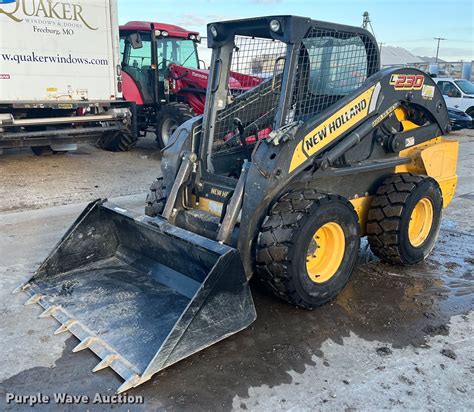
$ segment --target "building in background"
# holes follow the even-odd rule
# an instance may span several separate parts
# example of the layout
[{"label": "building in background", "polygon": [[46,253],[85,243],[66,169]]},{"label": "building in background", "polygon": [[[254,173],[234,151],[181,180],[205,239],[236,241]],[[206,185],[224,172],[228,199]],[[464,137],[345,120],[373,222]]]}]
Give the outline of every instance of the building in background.
[{"label": "building in background", "polygon": [[403,48],[399,47],[383,45],[381,52],[381,68],[392,67],[414,67],[438,77],[448,77],[456,79],[465,79],[470,81],[474,81],[474,61],[469,62],[448,62],[438,59],[438,64],[433,57],[417,56]]},{"label": "building in background", "polygon": [[401,47],[390,46],[388,45],[384,45],[381,49],[381,66],[382,68],[386,67],[403,66],[414,63],[422,63],[425,61],[423,59],[413,54],[407,50]]}]

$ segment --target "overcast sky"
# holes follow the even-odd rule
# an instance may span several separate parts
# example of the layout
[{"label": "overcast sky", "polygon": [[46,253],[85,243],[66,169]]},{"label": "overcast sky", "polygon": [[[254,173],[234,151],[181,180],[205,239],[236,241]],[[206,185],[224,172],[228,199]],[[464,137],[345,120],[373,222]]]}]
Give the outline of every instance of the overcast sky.
[{"label": "overcast sky", "polygon": [[312,0],[182,0],[175,1],[152,0],[118,0],[120,20],[121,24],[131,20],[155,21],[176,24],[192,30],[197,30],[204,34],[207,22],[276,14],[290,14],[310,17],[314,19],[361,26],[363,11],[369,11],[377,41],[390,45],[404,47],[416,55],[434,56],[436,52],[436,42],[433,37],[443,37],[448,39],[441,43],[440,58],[449,61],[474,60],[474,9],[472,0],[328,0],[324,1]]}]

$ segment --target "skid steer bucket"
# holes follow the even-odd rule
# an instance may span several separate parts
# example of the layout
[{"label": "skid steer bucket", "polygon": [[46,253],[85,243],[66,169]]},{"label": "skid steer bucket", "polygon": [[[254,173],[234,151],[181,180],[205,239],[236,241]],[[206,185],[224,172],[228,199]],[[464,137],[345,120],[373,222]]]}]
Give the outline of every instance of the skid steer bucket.
[{"label": "skid steer bucket", "polygon": [[68,331],[81,340],[74,351],[90,348],[101,360],[94,372],[109,366],[125,380],[117,392],[123,392],[148,380],[158,371],[245,328],[255,320],[256,314],[250,291],[237,250],[174,226],[159,218],[140,217],[107,201],[97,201],[90,204],[60,241],[51,254],[35,273],[29,282],[17,289],[28,294],[29,298],[26,304],[38,303],[45,310],[40,317],[52,316],[61,324],[56,333]]}]

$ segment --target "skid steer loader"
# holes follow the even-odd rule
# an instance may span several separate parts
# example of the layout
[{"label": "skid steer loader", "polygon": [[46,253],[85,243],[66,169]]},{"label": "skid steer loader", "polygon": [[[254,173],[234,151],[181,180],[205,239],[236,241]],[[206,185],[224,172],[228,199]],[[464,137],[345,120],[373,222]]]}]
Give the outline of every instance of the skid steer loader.
[{"label": "skid steer loader", "polygon": [[[439,231],[442,209],[450,203],[456,187],[457,143],[440,137],[450,131],[445,100],[430,77],[417,69],[399,68],[379,70],[379,51],[374,37],[363,29],[292,16],[274,16],[214,23],[208,25],[208,42],[213,54],[204,114],[179,126],[163,154],[162,177],[153,184],[144,217],[101,199],[89,205],[28,283],[18,288],[29,296],[27,303],[39,303],[45,310],[42,316],[53,316],[61,325],[57,332],[69,331],[81,340],[75,350],[90,349],[101,359],[94,372],[109,366],[125,380],[118,392],[123,392],[150,379],[158,371],[245,328],[257,318],[248,282],[254,273],[274,294],[290,303],[309,309],[333,299],[347,283],[356,263],[361,237],[367,235],[372,251],[383,260],[400,264],[414,264],[426,258],[433,248]],[[260,78],[256,86],[236,95],[229,90],[229,73],[233,71]]]}]

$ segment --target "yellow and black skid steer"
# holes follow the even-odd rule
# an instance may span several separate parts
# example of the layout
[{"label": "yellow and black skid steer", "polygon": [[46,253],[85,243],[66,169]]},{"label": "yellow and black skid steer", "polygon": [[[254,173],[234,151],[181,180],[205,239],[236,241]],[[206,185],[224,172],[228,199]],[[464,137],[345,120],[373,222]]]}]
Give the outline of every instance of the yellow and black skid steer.
[{"label": "yellow and black skid steer", "polygon": [[[355,268],[361,237],[366,235],[373,252],[383,260],[400,264],[415,264],[425,259],[435,245],[443,208],[447,207],[455,192],[458,143],[441,137],[450,131],[447,109],[440,91],[428,75],[413,68],[380,69],[379,52],[375,38],[363,29],[292,16],[269,16],[208,24],[208,44],[213,53],[204,115],[191,119],[178,128],[163,153],[162,176],[154,182],[148,195],[145,215],[136,215],[103,199],[89,205],[26,285],[17,289],[28,294],[28,303],[38,303],[61,324],[57,332],[69,331],[80,339],[76,350],[90,348],[101,360],[95,371],[109,366],[125,380],[120,393],[149,380],[154,373],[248,326],[257,318],[248,282],[255,274],[271,292],[290,303],[309,309],[330,301],[343,289]],[[246,74],[232,79],[242,84],[229,89],[229,73]]]}]

